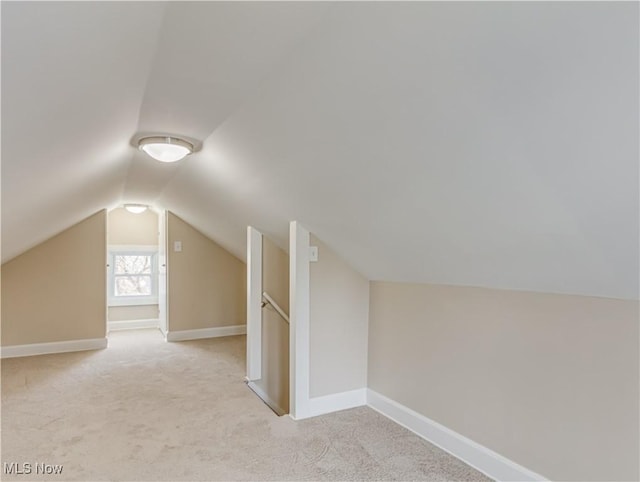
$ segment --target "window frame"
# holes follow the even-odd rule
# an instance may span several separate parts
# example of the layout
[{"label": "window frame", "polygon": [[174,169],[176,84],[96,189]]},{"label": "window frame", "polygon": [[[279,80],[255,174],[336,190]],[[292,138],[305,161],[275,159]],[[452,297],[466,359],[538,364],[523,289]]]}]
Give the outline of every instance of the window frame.
[{"label": "window frame", "polygon": [[[158,282],[159,278],[158,263],[158,246],[132,245],[109,245],[107,256],[108,261],[107,290],[107,296],[108,306],[132,306],[153,305],[158,304],[159,300],[158,293]],[[151,272],[149,275],[151,278],[151,295],[137,296],[115,296],[115,256],[151,256]]]}]

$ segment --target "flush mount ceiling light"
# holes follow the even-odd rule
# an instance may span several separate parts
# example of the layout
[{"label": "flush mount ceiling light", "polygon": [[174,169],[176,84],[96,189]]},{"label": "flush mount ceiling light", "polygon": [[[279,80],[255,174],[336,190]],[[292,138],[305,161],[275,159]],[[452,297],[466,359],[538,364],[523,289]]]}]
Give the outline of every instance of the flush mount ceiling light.
[{"label": "flush mount ceiling light", "polygon": [[193,144],[185,140],[176,137],[166,136],[152,136],[141,138],[138,142],[138,147],[150,156],[158,161],[167,163],[179,161],[193,152],[194,148]]},{"label": "flush mount ceiling light", "polygon": [[132,213],[137,214],[143,213],[147,208],[147,206],[142,204],[125,204],[124,206],[126,210]]}]

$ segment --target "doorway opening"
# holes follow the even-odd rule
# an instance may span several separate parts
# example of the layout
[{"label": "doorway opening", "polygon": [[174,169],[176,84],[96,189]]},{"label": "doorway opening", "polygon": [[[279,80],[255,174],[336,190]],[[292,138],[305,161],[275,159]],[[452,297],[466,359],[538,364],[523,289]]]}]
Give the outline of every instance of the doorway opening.
[{"label": "doorway opening", "polygon": [[247,308],[247,349],[248,361],[247,382],[250,389],[254,392],[279,416],[289,413],[290,391],[290,365],[289,361],[290,329],[288,312],[289,308],[289,255],[272,240],[252,227],[248,227],[248,248],[247,281],[248,289]]},{"label": "doorway opening", "polygon": [[109,211],[107,218],[107,335],[114,331],[132,329],[162,329],[166,303],[166,266],[164,245],[163,214],[151,209],[136,213],[130,212],[122,206]]}]

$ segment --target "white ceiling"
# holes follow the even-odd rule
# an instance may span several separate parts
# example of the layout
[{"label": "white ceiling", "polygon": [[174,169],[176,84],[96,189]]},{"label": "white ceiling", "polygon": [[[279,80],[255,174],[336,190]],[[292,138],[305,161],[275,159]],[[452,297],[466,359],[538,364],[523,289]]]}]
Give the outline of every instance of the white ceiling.
[{"label": "white ceiling", "polygon": [[[639,271],[639,12],[637,3],[577,2],[327,3],[89,2],[2,2],[2,256],[5,261],[99,209],[127,202],[142,202],[171,209],[237,255],[244,258],[246,224],[253,225],[286,246],[289,220],[298,219],[370,279],[456,284],[637,299]],[[175,133],[202,140],[202,150],[176,165],[157,164],[130,145],[137,133]]]}]

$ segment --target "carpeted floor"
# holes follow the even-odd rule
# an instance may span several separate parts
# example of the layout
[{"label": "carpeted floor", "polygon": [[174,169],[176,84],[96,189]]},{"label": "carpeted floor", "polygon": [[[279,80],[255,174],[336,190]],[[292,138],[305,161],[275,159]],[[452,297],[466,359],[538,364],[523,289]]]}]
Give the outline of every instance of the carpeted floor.
[{"label": "carpeted floor", "polygon": [[[175,480],[489,480],[481,474],[370,409],[364,407],[296,422],[286,416],[278,418],[244,384],[245,336],[240,336],[165,344],[158,331],[113,332],[107,350],[2,360],[2,480],[129,480],[134,481]],[[30,475],[6,475],[4,463],[32,463]],[[44,476],[35,474],[36,464],[63,465],[62,474]]]}]

